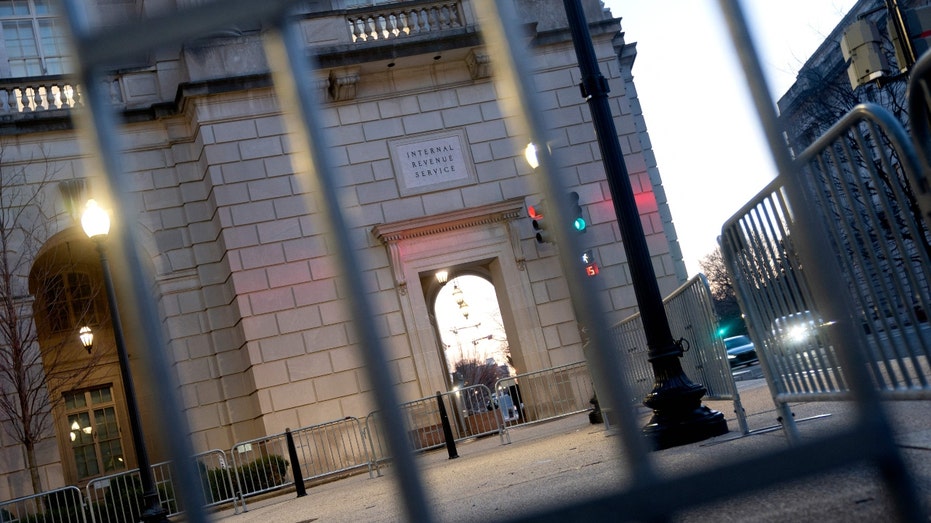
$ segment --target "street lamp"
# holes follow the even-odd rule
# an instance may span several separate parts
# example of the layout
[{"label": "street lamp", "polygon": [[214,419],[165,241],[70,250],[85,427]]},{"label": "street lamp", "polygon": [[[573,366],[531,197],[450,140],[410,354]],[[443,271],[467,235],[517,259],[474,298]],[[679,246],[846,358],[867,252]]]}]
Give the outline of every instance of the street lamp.
[{"label": "street lamp", "polygon": [[[92,199],[87,202],[85,210],[81,218],[81,225],[88,237],[95,243],[99,256],[105,287],[126,401],[132,439],[143,492],[143,508],[141,516],[144,522],[168,522],[166,513],[160,505],[145,444],[142,435],[142,429],[133,380],[130,371],[128,357],[111,274],[104,243],[109,233],[110,219],[108,213]],[[88,327],[83,327],[80,335],[82,343],[89,352],[94,338]]]},{"label": "street lamp", "polygon": [[93,347],[93,332],[89,326],[82,326],[79,331],[79,338],[82,345],[87,351],[89,355]]},{"label": "street lamp", "polygon": [[653,416],[642,432],[657,450],[704,440],[728,432],[725,417],[700,403],[707,390],[701,385],[693,382],[686,376],[679,361],[684,351],[682,344],[673,338],[657,281],[638,209],[608,100],[608,83],[600,72],[586,18],[580,0],[563,0],[581,74],[582,92],[588,102],[623,243],[627,252],[628,264],[649,350],[648,357],[654,376],[654,387],[644,400],[644,404],[653,410]]}]

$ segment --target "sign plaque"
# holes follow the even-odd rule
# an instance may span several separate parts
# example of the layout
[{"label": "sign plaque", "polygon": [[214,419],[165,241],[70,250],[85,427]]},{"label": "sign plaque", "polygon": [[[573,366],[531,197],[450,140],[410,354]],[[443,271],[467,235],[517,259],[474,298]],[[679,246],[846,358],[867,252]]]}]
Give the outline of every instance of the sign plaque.
[{"label": "sign plaque", "polygon": [[443,135],[394,141],[390,143],[392,158],[401,194],[406,195],[434,191],[472,183],[474,176],[472,165],[464,148],[464,142],[462,134],[458,132]]}]

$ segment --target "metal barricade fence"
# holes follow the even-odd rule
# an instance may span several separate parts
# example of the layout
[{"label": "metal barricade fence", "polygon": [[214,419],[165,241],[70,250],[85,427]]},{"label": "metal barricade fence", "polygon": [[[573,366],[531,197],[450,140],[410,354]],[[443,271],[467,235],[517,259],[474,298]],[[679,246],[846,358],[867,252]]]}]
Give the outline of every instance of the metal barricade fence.
[{"label": "metal barricade fence", "polygon": [[[804,171],[807,192],[828,229],[830,242],[816,255],[834,259],[848,288],[836,290],[838,296],[850,296],[858,335],[866,341],[863,357],[874,385],[887,398],[931,398],[929,363],[931,335],[927,314],[931,307],[931,235],[922,220],[903,172],[913,166],[901,156],[914,154],[893,116],[879,107],[861,106],[845,117],[796,159]],[[773,182],[724,226],[722,245],[725,258],[734,278],[742,308],[747,317],[777,405],[786,410],[786,402],[849,398],[849,387],[837,352],[843,349],[825,328],[832,320],[820,312],[822,303],[837,296],[818,296],[812,292],[808,272],[802,268],[794,235],[800,225],[795,219],[781,179]]]},{"label": "metal barricade fence", "polygon": [[[407,428],[407,440],[410,449],[414,452],[438,448],[446,444],[438,400],[442,401],[448,417],[454,440],[458,442],[475,437],[499,434],[502,444],[510,442],[505,426],[493,407],[493,395],[486,385],[473,385],[431,397],[414,400],[399,405],[399,409]],[[375,411],[367,415],[364,433],[369,442],[369,447],[374,464],[392,459],[381,423],[381,412]]]},{"label": "metal barricade fence", "polygon": [[289,471],[288,451],[285,432],[236,443],[231,449],[230,454],[239,495],[243,500],[244,506],[246,497],[252,496],[281,489],[288,485],[293,484],[293,477]]},{"label": "metal barricade fence", "polygon": [[[735,414],[741,433],[748,434],[749,429],[723,342],[717,332],[718,325],[707,280],[704,275],[698,274],[663,299],[673,335],[683,337],[685,351],[682,357],[682,367],[687,376],[704,386],[706,390],[705,399],[733,401]],[[635,313],[615,325],[612,329],[617,348],[622,352],[623,370],[631,387],[631,404],[640,405],[653,387],[653,370],[648,359],[648,348],[640,314]]]},{"label": "metal barricade fence", "polygon": [[[132,470],[93,479],[85,487],[85,494],[90,514],[90,520],[95,523],[121,523],[127,521],[139,521],[143,506],[142,491],[139,469]],[[160,506],[169,514],[175,514],[177,505],[174,499],[174,490],[169,483],[166,488],[164,470],[169,464],[165,462],[151,465],[155,482]]]},{"label": "metal barricade fence", "polygon": [[[91,480],[85,487],[85,494],[91,522],[102,523],[129,521],[138,518],[143,506],[140,477],[138,468],[128,471]],[[237,515],[240,511],[237,501],[237,491],[233,483],[233,475],[229,467],[229,461],[222,450],[214,449],[194,456],[192,460],[199,475],[199,483],[205,508],[231,503]],[[180,503],[176,492],[177,484],[174,478],[175,468],[171,462],[162,462],[151,465],[152,473],[161,507],[165,510],[167,516],[175,516],[184,512],[184,508]]]},{"label": "metal barricade fence", "polygon": [[80,489],[74,486],[70,486],[38,494],[20,497],[0,503],[0,523],[13,523],[39,521],[50,523],[83,523],[88,521],[86,507]]},{"label": "metal barricade fence", "polygon": [[594,390],[587,363],[578,362],[543,370],[521,374],[500,379],[495,383],[495,410],[498,414],[497,418],[508,428],[521,425],[542,422],[593,409],[591,401],[594,397]]},{"label": "metal barricade fence", "polygon": [[355,416],[298,429],[291,431],[296,451],[300,461],[301,476],[304,481],[317,480],[364,468],[368,469],[369,477],[373,477],[373,460],[363,437],[362,423]]},{"label": "metal barricade fence", "polygon": [[[398,453],[392,458],[407,520],[434,521],[413,455],[404,451],[407,437],[384,355],[389,353],[374,321],[372,297],[366,290],[358,253],[354,250],[344,210],[339,207],[339,184],[312,81],[314,75],[300,28],[286,15],[292,3],[280,0],[253,2],[246,0],[198,3],[180,13],[95,33],[87,24],[79,1],[65,0],[81,83],[85,86],[88,114],[84,131],[93,148],[86,155],[101,162],[112,190],[117,214],[135,216],[133,192],[121,168],[118,120],[108,105],[108,93],[98,80],[106,67],[163,45],[173,45],[242,22],[261,23],[267,37],[266,56],[274,75],[276,95],[292,110],[285,119],[294,138],[296,164],[304,166],[298,177],[311,204],[320,206],[344,274],[345,295],[358,320],[353,323],[390,446]],[[639,435],[633,412],[619,412],[622,448],[633,476],[622,491],[550,508],[545,514],[527,514],[525,521],[614,518],[621,514],[633,520],[657,520],[691,506],[741,495],[749,490],[824,472],[839,466],[868,461],[877,463],[903,521],[926,521],[899,453],[892,442],[887,423],[863,377],[853,373],[858,409],[870,414],[857,417],[862,423],[840,434],[801,443],[792,449],[771,451],[746,463],[719,463],[713,468],[668,478],[661,477]],[[510,2],[476,0],[473,6],[479,20],[483,42],[495,51],[492,62],[494,78],[516,103],[515,120],[520,120],[535,143],[547,143],[542,110],[530,83],[525,34],[517,24],[519,18]],[[153,380],[163,401],[159,406],[166,425],[166,444],[176,456],[191,456],[188,433],[165,355],[163,326],[153,301],[141,298],[136,303],[143,340],[159,350],[151,350]],[[782,176],[794,170],[790,162],[779,156],[787,154],[773,120],[772,104],[737,0],[720,0],[771,144]],[[608,370],[618,363],[604,328],[596,322],[598,305],[591,305],[578,294],[594,287],[579,274],[566,272],[573,304],[592,314],[581,315],[594,341],[595,363],[610,363],[591,370],[606,379]],[[150,297],[150,282],[139,260],[130,256],[127,266],[133,296]],[[550,158],[544,158],[546,176],[539,177],[546,200],[555,202],[563,188]],[[613,403],[621,405],[628,382],[622,375],[606,389]],[[136,252],[131,227],[117,233],[124,252]],[[573,266],[575,249],[562,249],[559,254],[564,267]],[[178,477],[189,487],[196,479],[195,473],[185,469]],[[803,199],[794,202],[792,212],[808,213]],[[205,521],[191,502],[190,521]],[[253,448],[242,447],[241,454],[257,455]],[[798,193],[798,188],[788,184],[789,192]],[[805,271],[818,268],[806,263]]]},{"label": "metal barricade fence", "polygon": [[231,503],[234,509],[234,513],[240,513],[239,498],[235,485],[234,472],[226,452],[219,449],[209,451],[197,454],[194,458],[199,476],[205,507],[213,507]]}]

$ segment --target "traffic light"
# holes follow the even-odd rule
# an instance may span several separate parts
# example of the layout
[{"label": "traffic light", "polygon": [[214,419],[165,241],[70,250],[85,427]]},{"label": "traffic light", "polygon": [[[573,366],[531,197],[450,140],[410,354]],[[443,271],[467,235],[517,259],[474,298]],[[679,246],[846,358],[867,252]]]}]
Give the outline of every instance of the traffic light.
[{"label": "traffic light", "polygon": [[551,243],[552,239],[551,232],[548,230],[544,221],[544,205],[542,201],[537,205],[528,205],[528,215],[532,221],[532,225],[537,243]]},{"label": "traffic light", "polygon": [[579,195],[576,191],[569,192],[570,202],[570,208],[571,212],[570,217],[573,221],[572,222],[573,228],[580,233],[585,233],[587,228],[587,223],[582,214],[582,209],[579,202]]}]

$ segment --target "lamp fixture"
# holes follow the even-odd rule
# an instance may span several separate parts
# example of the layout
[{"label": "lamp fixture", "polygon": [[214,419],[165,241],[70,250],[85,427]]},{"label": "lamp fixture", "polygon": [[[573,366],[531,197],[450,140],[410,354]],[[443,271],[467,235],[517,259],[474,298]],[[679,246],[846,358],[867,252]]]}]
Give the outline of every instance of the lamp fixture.
[{"label": "lamp fixture", "polygon": [[449,273],[445,270],[441,270],[436,272],[435,276],[438,282],[442,285],[446,284],[448,280]]},{"label": "lamp fixture", "polygon": [[83,229],[89,238],[94,239],[98,237],[108,235],[110,227],[110,219],[108,214],[93,198],[87,201],[85,210],[81,218],[81,224]]},{"label": "lamp fixture", "polygon": [[93,347],[93,342],[94,334],[89,326],[82,326],[79,331],[79,338],[83,347],[90,353]]}]

